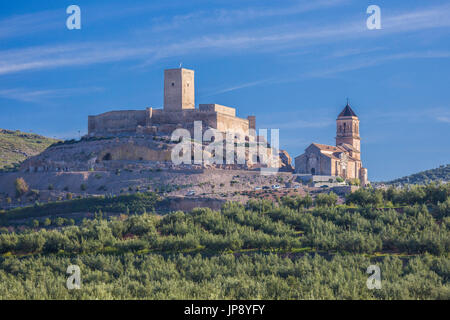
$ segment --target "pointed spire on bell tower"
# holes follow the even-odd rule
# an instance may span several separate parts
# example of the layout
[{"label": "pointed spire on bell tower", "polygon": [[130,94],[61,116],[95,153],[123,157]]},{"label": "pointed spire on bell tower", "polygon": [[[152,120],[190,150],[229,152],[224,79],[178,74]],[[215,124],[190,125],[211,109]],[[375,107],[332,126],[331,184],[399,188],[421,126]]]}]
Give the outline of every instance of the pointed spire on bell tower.
[{"label": "pointed spire on bell tower", "polygon": [[357,116],[350,106],[349,104],[349,100],[347,97],[347,103],[343,110],[342,111],[339,115],[338,118],[345,117],[357,117]]},{"label": "pointed spire on bell tower", "polygon": [[354,148],[354,152],[352,152],[352,156],[356,158],[356,159],[360,159],[360,147],[359,124],[359,120],[356,114],[352,109],[349,104],[349,100],[347,97],[347,104],[338,116],[336,123],[336,146],[343,144],[349,145]]}]

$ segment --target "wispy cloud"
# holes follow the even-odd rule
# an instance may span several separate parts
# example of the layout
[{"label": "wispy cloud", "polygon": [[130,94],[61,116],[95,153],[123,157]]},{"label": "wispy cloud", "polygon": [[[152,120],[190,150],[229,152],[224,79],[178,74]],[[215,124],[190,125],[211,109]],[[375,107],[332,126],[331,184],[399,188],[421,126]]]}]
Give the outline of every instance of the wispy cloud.
[{"label": "wispy cloud", "polygon": [[[329,108],[327,108],[316,106],[299,106],[295,109],[302,111],[282,111],[278,110],[269,114],[263,114],[258,117],[258,122],[262,127],[266,127],[288,130],[323,128],[327,127],[335,123],[335,119],[329,113]],[[314,115],[310,112],[314,108]]]},{"label": "wispy cloud", "polygon": [[[66,11],[66,7],[62,6],[59,10],[48,10],[14,15],[0,20],[0,39],[3,39],[34,35],[38,33],[42,33],[51,30],[64,30],[65,26]],[[107,7],[93,4],[81,6],[82,19],[91,25],[97,22],[103,22],[106,20],[110,20],[149,14],[165,8],[169,8],[173,6],[183,6],[183,3],[179,1],[171,1],[170,3],[160,4],[153,3],[147,4],[139,4],[139,6],[126,6],[109,3]],[[85,11],[90,14],[84,15]]]},{"label": "wispy cloud", "polygon": [[332,52],[330,53],[328,57],[331,58],[341,58],[345,57],[354,56],[376,52],[378,52],[383,50],[386,48],[380,47],[377,47],[373,48],[346,48]]},{"label": "wispy cloud", "polygon": [[450,125],[450,116],[438,116],[436,119],[440,122],[449,123]]},{"label": "wispy cloud", "polygon": [[372,57],[359,60],[355,60],[349,63],[343,64],[338,65],[321,70],[317,70],[306,74],[303,76],[310,77],[326,77],[345,72],[352,71],[375,66],[388,62],[397,60],[416,59],[429,59],[446,58],[450,58],[450,51],[425,51],[423,52],[411,52],[391,54],[376,57]]},{"label": "wispy cloud", "polygon": [[[154,32],[159,32],[167,30],[182,29],[187,26],[200,25],[207,25],[212,23],[221,25],[234,24],[260,18],[265,18],[279,16],[293,15],[305,12],[337,6],[350,1],[351,0],[320,0],[312,2],[303,0],[295,2],[292,6],[276,9],[267,7],[238,9],[233,10],[225,9],[217,9],[210,11],[203,10],[172,17],[162,16],[151,19],[153,25],[149,28]],[[65,8],[63,7],[59,10],[50,10],[16,15],[0,20],[0,39],[12,38],[25,36],[29,36],[51,30],[63,29],[65,26]],[[148,4],[136,6],[124,7],[111,4],[106,8],[94,5],[82,6],[82,13],[89,12],[85,19],[91,24],[107,20],[125,18],[157,12],[162,9],[175,6],[179,7],[183,7],[183,3],[179,2],[176,4],[172,3],[160,4]]]},{"label": "wispy cloud", "polygon": [[312,143],[312,141],[305,138],[300,137],[296,136],[290,136],[286,137],[282,136],[281,138],[280,136],[280,141],[281,149],[293,149],[297,152],[293,154],[290,155],[294,157],[295,157],[301,153],[301,150],[307,146]]},{"label": "wispy cloud", "polygon": [[391,30],[394,32],[401,32],[427,29],[441,27],[446,27],[450,26],[450,19],[447,17],[450,11],[450,7],[449,3],[444,5],[436,6],[428,8],[422,8],[412,11],[384,17],[382,25],[383,29]]},{"label": "wispy cloud", "polygon": [[327,127],[333,124],[335,122],[331,119],[313,119],[311,120],[301,120],[289,121],[276,123],[272,123],[269,125],[273,128],[284,129],[291,129],[312,128],[322,128]]},{"label": "wispy cloud", "polygon": [[[293,23],[280,22],[262,27],[246,29],[241,29],[237,32],[222,32],[218,34],[210,34],[206,31],[213,28],[202,30],[205,35],[188,40],[177,42],[161,49],[160,56],[165,57],[180,49],[182,53],[190,53],[205,49],[219,49],[228,51],[235,50],[239,51],[252,48],[256,50],[276,51],[284,53],[287,48],[302,48],[342,41],[363,38],[388,36],[392,34],[436,28],[444,28],[450,26],[450,19],[447,18],[447,14],[450,10],[450,5],[442,5],[431,8],[422,8],[407,12],[398,12],[394,14],[383,16],[383,29],[375,31],[367,30],[364,19],[359,16],[347,18],[341,21],[334,20],[319,26],[309,25],[301,22]],[[359,52],[342,52],[341,56],[358,54],[376,51],[381,48],[371,48],[367,49],[359,49]],[[283,8],[277,14],[287,14]]]},{"label": "wispy cloud", "polygon": [[[129,61],[134,60],[143,66],[154,63],[162,59],[177,56],[186,56],[192,54],[201,54],[206,51],[224,54],[248,52],[252,50],[264,51],[285,52],[287,48],[300,48],[349,39],[355,39],[375,34],[382,36],[394,33],[450,26],[450,19],[443,19],[449,11],[450,5],[444,5],[426,10],[422,9],[390,16],[384,16],[383,21],[383,30],[375,33],[366,29],[364,22],[359,19],[353,19],[353,23],[348,24],[348,19],[339,23],[334,21],[325,26],[304,28],[304,26],[283,24],[252,29],[235,31],[229,33],[207,34],[193,37],[186,40],[173,39],[145,42],[135,39],[129,39],[113,43],[97,42],[40,46],[27,48],[0,51],[0,75],[25,71],[85,65],[121,61]],[[338,66],[325,72],[329,74],[361,68],[400,58],[414,58],[414,54],[400,54],[353,62],[353,64]],[[430,52],[426,54],[428,58],[446,57],[447,53]],[[270,14],[263,11],[253,15]],[[335,3],[332,1],[324,1],[321,3]],[[227,90],[236,90],[234,87]],[[281,8],[279,14],[283,13]],[[252,83],[247,85],[256,85]]]},{"label": "wispy cloud", "polygon": [[379,108],[375,107],[368,108],[365,110],[370,110],[363,117],[369,118],[373,121],[382,122],[386,123],[388,121],[398,123],[399,119],[403,120],[407,120],[409,122],[430,122],[430,120],[435,122],[439,122],[450,123],[450,107],[442,107],[428,106],[425,108],[396,108],[401,111],[384,110],[381,112]]},{"label": "wispy cloud", "polygon": [[431,116],[435,118],[435,120],[439,122],[444,123],[450,124],[450,107],[446,107],[448,108],[443,108],[433,109],[431,112]]},{"label": "wispy cloud", "polygon": [[427,51],[423,52],[411,52],[392,54],[352,61],[352,62],[322,69],[306,72],[293,77],[285,77],[282,79],[276,78],[272,78],[249,82],[244,84],[215,91],[214,91],[204,96],[210,96],[239,89],[244,88],[269,84],[274,84],[289,83],[307,79],[310,78],[325,78],[337,75],[341,73],[372,67],[393,61],[411,59],[435,59],[442,58],[446,59],[450,58],[450,51]]},{"label": "wispy cloud", "polygon": [[241,23],[247,23],[250,21],[259,19],[290,16],[322,9],[326,9],[342,5],[351,2],[351,0],[325,0],[307,1],[304,0],[300,1],[295,1],[290,5],[285,7],[281,6],[277,7],[259,7],[251,8],[251,7],[236,9],[224,9],[204,10],[192,12],[172,17],[167,22],[167,17],[160,17],[153,19],[153,25],[150,30],[158,32],[176,29],[181,29],[186,27],[216,25],[235,25]]},{"label": "wispy cloud", "polygon": [[20,101],[25,102],[29,102],[36,103],[47,102],[50,100],[64,98],[69,97],[74,95],[85,94],[102,91],[104,89],[97,87],[92,87],[88,88],[72,88],[60,89],[38,90],[31,90],[23,88],[19,88],[9,89],[0,90],[0,97],[2,98]]},{"label": "wispy cloud", "polygon": [[229,92],[242,89],[247,88],[258,86],[265,84],[269,84],[273,82],[273,79],[262,79],[264,80],[250,81],[252,82],[243,83],[239,85],[228,87],[220,89],[216,89],[208,92],[204,94],[201,94],[202,97],[207,97]]},{"label": "wispy cloud", "polygon": [[129,47],[123,44],[111,43],[84,43],[72,45],[42,46],[4,51],[0,51],[0,74],[14,73],[23,71],[53,68],[96,64],[133,59],[139,57],[143,58],[154,52],[154,49],[149,47],[141,47],[137,46]]},{"label": "wispy cloud", "polygon": [[62,13],[54,10],[52,11],[45,11],[39,12],[13,16],[2,20],[0,20],[0,39],[10,38],[22,36],[26,36],[54,29],[58,27],[62,27],[65,25],[59,21],[62,19],[58,19],[58,12],[60,17]]}]

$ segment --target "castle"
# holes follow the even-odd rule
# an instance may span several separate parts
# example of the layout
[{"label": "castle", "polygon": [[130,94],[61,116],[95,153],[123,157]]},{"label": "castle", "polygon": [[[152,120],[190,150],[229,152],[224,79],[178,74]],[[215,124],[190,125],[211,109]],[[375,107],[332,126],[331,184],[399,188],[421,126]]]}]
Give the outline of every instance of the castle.
[{"label": "castle", "polygon": [[348,103],[347,104],[336,120],[337,131],[336,138],[336,146],[313,143],[305,149],[305,153],[295,158],[295,172],[301,174],[305,174],[331,176],[339,176],[345,179],[359,179],[362,185],[368,184],[368,170],[362,166],[360,146],[359,123],[359,119]]},{"label": "castle", "polygon": [[[177,129],[182,128],[189,130],[192,134],[194,130],[194,122],[201,121],[203,131],[212,128],[224,133],[234,132],[244,134],[246,141],[250,141],[250,137],[254,135],[255,125],[255,116],[249,116],[245,119],[237,117],[235,108],[214,104],[200,104],[197,110],[195,106],[195,94],[194,71],[182,68],[164,70],[164,104],[163,109],[146,108],[145,110],[134,110],[112,111],[94,116],[88,116],[88,137],[102,137],[109,136],[116,137],[125,135],[154,134],[169,135]],[[295,158],[295,173],[302,174],[341,177],[345,179],[359,179],[362,185],[368,184],[367,169],[362,166],[360,149],[359,120],[351,107],[347,104],[336,120],[337,125],[336,146],[332,146],[315,143],[306,148],[305,153]],[[104,158],[103,153],[109,154],[111,159],[156,159],[152,150],[152,157],[144,155],[135,156],[123,151],[115,153],[109,150],[100,154],[100,160]],[[279,155],[283,160],[283,166],[291,170],[291,157],[281,149]],[[261,160],[246,159],[248,165],[258,164]],[[272,156],[272,150],[269,146],[265,151]],[[255,140],[261,141],[258,135]]]},{"label": "castle", "polygon": [[249,133],[249,129],[255,129],[255,116],[249,116],[245,119],[236,117],[236,109],[231,107],[224,106],[217,104],[200,104],[198,109],[195,108],[195,95],[194,72],[195,71],[183,68],[169,69],[164,71],[164,105],[163,109],[146,108],[145,110],[135,110],[113,111],[93,116],[88,116],[88,136],[104,136],[121,134],[125,133],[136,134],[144,133],[153,134],[171,134],[176,128],[184,128],[192,131],[194,126],[194,121],[202,121],[203,129],[210,128],[216,129],[221,132],[241,132],[247,136]]}]

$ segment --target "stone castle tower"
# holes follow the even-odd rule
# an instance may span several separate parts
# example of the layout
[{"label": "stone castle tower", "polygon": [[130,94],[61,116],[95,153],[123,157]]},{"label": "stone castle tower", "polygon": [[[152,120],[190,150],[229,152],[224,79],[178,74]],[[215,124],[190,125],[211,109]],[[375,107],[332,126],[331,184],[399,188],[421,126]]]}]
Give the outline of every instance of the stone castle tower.
[{"label": "stone castle tower", "polygon": [[359,127],[359,119],[348,103],[343,110],[339,115],[336,121],[336,146],[342,145],[343,143],[353,146],[354,150],[351,151],[351,156],[356,159],[360,160],[361,158]]},{"label": "stone castle tower", "polygon": [[241,132],[248,136],[250,129],[256,128],[256,121],[254,116],[250,116],[246,119],[237,117],[235,108],[212,103],[206,104],[199,104],[197,109],[195,105],[195,99],[194,70],[182,68],[164,70],[164,104],[162,109],[149,107],[143,110],[116,110],[88,117],[88,136],[114,136],[130,134],[162,134],[169,135],[178,128],[182,128],[193,131],[195,121],[201,121],[203,129],[214,128],[221,132]]},{"label": "stone castle tower", "polygon": [[195,98],[194,75],[194,70],[192,70],[181,68],[176,69],[168,69],[164,71],[164,111],[180,111],[190,109],[195,109]]}]

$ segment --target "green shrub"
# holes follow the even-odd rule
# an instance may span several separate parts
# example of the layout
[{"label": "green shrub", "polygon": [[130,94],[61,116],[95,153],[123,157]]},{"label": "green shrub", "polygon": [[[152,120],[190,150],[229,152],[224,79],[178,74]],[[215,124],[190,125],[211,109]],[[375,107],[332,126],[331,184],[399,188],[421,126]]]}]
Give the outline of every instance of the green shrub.
[{"label": "green shrub", "polygon": [[29,191],[29,187],[25,180],[21,177],[20,177],[15,180],[15,185],[16,197],[18,198],[25,194]]},{"label": "green shrub", "polygon": [[337,202],[338,198],[336,194],[332,192],[328,193],[330,194],[322,193],[318,194],[315,199],[313,203],[317,206],[335,206]]},{"label": "green shrub", "polygon": [[44,221],[44,226],[46,226],[46,227],[50,226],[52,222],[51,221],[49,218],[46,218]]}]

